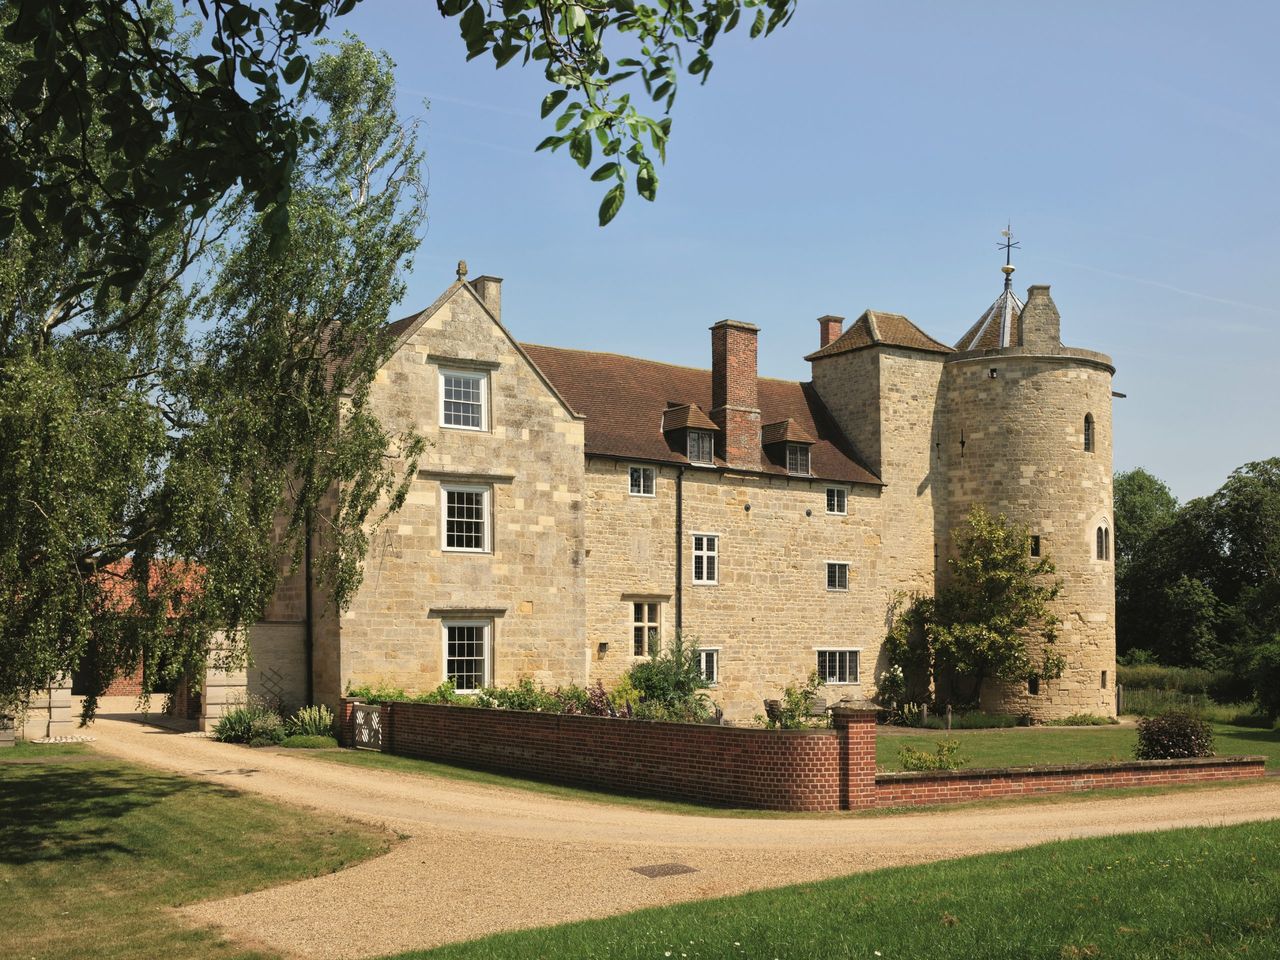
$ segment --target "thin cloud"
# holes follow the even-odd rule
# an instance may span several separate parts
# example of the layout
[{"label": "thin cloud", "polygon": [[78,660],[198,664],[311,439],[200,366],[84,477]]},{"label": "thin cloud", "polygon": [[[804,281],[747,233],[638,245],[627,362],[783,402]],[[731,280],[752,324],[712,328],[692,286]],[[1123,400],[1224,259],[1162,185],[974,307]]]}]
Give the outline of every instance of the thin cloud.
[{"label": "thin cloud", "polygon": [[[1038,258],[1113,278],[1155,287],[1198,299],[1229,306],[1241,307],[1280,316],[1280,308],[1273,307],[1225,298],[1190,290],[1160,281],[1111,271],[1101,268],[1039,253]],[[1266,332],[1259,328],[1245,327],[1254,332]]]}]

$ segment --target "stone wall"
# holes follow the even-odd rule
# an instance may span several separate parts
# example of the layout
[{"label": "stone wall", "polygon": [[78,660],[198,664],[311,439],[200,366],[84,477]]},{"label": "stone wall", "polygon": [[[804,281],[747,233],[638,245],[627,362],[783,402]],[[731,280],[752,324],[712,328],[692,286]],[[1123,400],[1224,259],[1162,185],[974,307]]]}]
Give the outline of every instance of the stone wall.
[{"label": "stone wall", "polygon": [[[1027,686],[988,685],[982,702],[987,709],[1030,715],[1039,721],[1080,713],[1110,716],[1115,714],[1114,535],[1111,560],[1096,559],[1095,532],[1100,523],[1112,528],[1111,368],[1105,356],[1064,349],[1059,355],[1039,355],[1015,348],[983,355],[953,357],[947,364],[944,391],[947,414],[941,445],[947,492],[947,519],[952,531],[960,526],[974,504],[1028,527],[1040,540],[1042,553],[1052,559],[1064,586],[1053,608],[1062,621],[1056,649],[1069,663],[1062,679],[1041,681],[1039,694],[1031,694]],[[1095,450],[1084,451],[1084,421],[1087,413],[1095,419]],[[946,537],[947,549],[953,549],[952,536]]]},{"label": "stone wall", "polygon": [[[828,686],[822,693],[830,702],[845,697],[862,699],[874,690],[874,668],[884,632],[884,618],[893,587],[881,571],[881,505],[879,487],[686,468],[683,483],[683,632],[703,647],[718,648],[720,681],[709,693],[731,721],[748,721],[763,711],[763,699],[779,697],[785,684],[803,682],[816,667],[817,648],[859,649],[861,682]],[[590,678],[612,683],[636,661],[632,644],[632,603],[643,600],[662,603],[662,639],[668,643],[675,633],[675,505],[678,467],[659,467],[653,498],[629,494],[628,463],[591,457],[587,471],[586,519],[587,639],[593,654]],[[717,584],[693,583],[692,534],[716,534],[719,538]],[[835,485],[848,490],[847,515],[826,514],[826,488]],[[848,563],[848,590],[827,590],[827,561]]]},{"label": "stone wall", "polygon": [[[371,408],[392,435],[411,429],[426,437],[428,445],[404,507],[377,533],[366,560],[364,581],[347,612],[338,619],[330,606],[316,623],[317,699],[334,704],[347,684],[387,683],[413,692],[433,688],[444,680],[444,620],[473,619],[491,623],[492,682],[506,685],[525,675],[551,685],[586,680],[583,555],[583,425],[545,382],[465,283],[452,286],[379,372],[370,394]],[[442,548],[442,485],[446,483],[462,483],[489,490],[491,550],[480,553],[455,553]],[[448,429],[441,424],[440,369],[476,371],[488,376],[487,422],[483,430]]]}]

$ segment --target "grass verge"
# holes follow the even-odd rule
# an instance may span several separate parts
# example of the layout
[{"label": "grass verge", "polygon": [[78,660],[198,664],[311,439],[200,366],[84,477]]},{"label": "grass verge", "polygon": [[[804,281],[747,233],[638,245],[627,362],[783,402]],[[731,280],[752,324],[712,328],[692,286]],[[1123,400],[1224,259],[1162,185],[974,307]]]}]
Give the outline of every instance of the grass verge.
[{"label": "grass verge", "polygon": [[[877,737],[877,765],[882,770],[901,770],[898,752],[904,746],[932,752],[938,739],[954,739],[960,743],[959,753],[966,758],[968,767],[1002,767],[1133,759],[1137,731],[1132,727],[1101,726],[1086,728],[1023,728],[992,730],[954,730],[949,733],[932,731]],[[1269,769],[1280,766],[1280,729],[1267,730],[1214,722],[1216,752],[1220,755],[1265,755]]]},{"label": "grass verge", "polygon": [[213,931],[189,928],[165,908],[242,893],[331,872],[387,850],[388,835],[374,828],[279,805],[229,789],[107,759],[83,748],[26,744],[0,756],[0,957],[47,960],[119,960],[142,957],[188,960],[262,957],[225,942]]},{"label": "grass verge", "polygon": [[398,955],[399,960],[528,960],[532,958],[730,960],[741,958],[929,958],[933,960],[1075,960],[1079,958],[1276,957],[1280,932],[1280,821],[1060,842],[1011,853],[982,856],[916,867],[896,868],[818,883],[644,911],[617,917],[499,935],[472,942]]}]

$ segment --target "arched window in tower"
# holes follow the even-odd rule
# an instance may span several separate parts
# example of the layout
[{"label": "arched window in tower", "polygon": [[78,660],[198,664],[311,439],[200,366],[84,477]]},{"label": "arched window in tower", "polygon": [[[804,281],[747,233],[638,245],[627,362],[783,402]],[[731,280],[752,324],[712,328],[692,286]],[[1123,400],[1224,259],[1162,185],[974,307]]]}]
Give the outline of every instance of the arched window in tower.
[{"label": "arched window in tower", "polygon": [[1100,561],[1109,561],[1111,553],[1111,541],[1109,528],[1104,524],[1097,526],[1096,535],[1096,559]]},{"label": "arched window in tower", "polygon": [[1094,419],[1091,413],[1086,413],[1084,420],[1084,448],[1085,452],[1093,452],[1095,448],[1095,434]]}]

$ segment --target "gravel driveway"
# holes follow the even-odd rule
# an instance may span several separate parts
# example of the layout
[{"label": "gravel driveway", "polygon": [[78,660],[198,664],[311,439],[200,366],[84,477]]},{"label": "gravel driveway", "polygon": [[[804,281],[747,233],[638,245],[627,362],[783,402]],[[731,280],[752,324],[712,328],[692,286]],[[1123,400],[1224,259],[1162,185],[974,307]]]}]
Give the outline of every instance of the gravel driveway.
[{"label": "gravel driveway", "polygon": [[[1272,778],[1254,785],[1078,802],[1000,806],[894,816],[752,819],[681,816],[621,806],[561,799],[531,792],[326,763],[278,752],[252,750],[105,717],[94,724],[95,748],[107,754],[391,828],[407,838],[385,856],[328,876],[183,909],[194,922],[218,925],[228,936],[268,946],[287,955],[325,960],[374,956],[478,937],[493,932],[617,914],[655,905],[720,896],[880,868],[1021,847],[1056,839],[1189,826],[1226,824],[1280,817],[1280,781]],[[685,864],[697,871],[652,879],[631,871],[632,867],[667,863]]]}]

